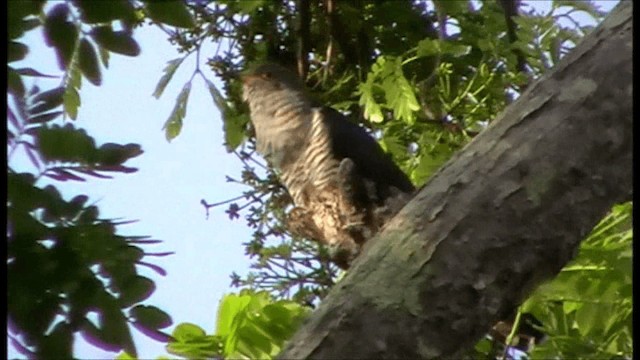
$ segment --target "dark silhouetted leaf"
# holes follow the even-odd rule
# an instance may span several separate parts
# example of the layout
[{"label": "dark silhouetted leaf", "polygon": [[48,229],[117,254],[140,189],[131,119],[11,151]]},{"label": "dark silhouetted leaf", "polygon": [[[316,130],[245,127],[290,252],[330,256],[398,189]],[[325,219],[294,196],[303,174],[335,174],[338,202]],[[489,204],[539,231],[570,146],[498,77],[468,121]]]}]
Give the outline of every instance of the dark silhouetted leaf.
[{"label": "dark silhouetted leaf", "polygon": [[113,176],[104,175],[97,172],[93,170],[89,169],[78,169],[77,171],[97,178],[106,179],[111,179],[112,177]]},{"label": "dark silhouetted leaf", "polygon": [[37,358],[50,358],[53,354],[57,358],[66,358],[68,359],[73,358],[73,331],[70,325],[64,322],[59,322],[49,334],[43,337],[37,350]]},{"label": "dark silhouetted leaf", "polygon": [[71,124],[67,124],[63,127],[55,125],[49,128],[45,127],[39,129],[36,138],[36,143],[44,160],[49,161],[75,162],[85,164],[90,164],[94,161],[97,151],[94,139],[86,134],[85,130],[75,129]]},{"label": "dark silhouetted leaf", "polygon": [[41,10],[45,2],[44,0],[39,0],[35,1],[31,0],[24,0],[20,1],[10,1],[4,2],[7,4],[6,13],[8,22],[7,26],[9,39],[13,39],[20,38],[25,32],[30,30],[39,25],[40,21],[37,19],[26,19],[24,18],[30,15],[37,15]]},{"label": "dark silhouetted leaf", "polygon": [[65,88],[63,87],[59,87],[54,89],[39,93],[33,97],[31,101],[32,105],[27,111],[31,114],[38,114],[44,112],[49,111],[61,105],[62,105]]},{"label": "dark silhouetted leaf", "polygon": [[32,68],[22,68],[14,70],[18,73],[23,76],[43,77],[48,78],[58,78],[59,76],[50,75],[44,74]]},{"label": "dark silhouetted leaf", "polygon": [[109,64],[110,53],[108,50],[101,46],[98,46],[99,52],[100,57],[103,65],[105,68],[108,68]]},{"label": "dark silhouetted leaf", "polygon": [[57,168],[53,168],[48,170],[48,171],[52,171],[61,178],[65,180],[62,181],[71,180],[79,181],[83,182],[87,180],[74,174],[66,170]]},{"label": "dark silhouetted leaf", "polygon": [[19,97],[23,97],[25,92],[25,88],[22,79],[18,73],[10,67],[8,67],[8,88],[9,92]]},{"label": "dark silhouetted leaf", "polygon": [[122,307],[127,307],[140,302],[148,298],[152,294],[155,289],[155,284],[148,278],[140,276],[134,276],[129,279],[123,284],[120,287],[119,292],[120,290],[119,302]]},{"label": "dark silhouetted leaf", "polygon": [[136,41],[127,32],[121,31],[115,31],[109,26],[99,26],[92,29],[90,34],[95,41],[101,46],[109,50],[110,51],[129,56],[137,56],[140,52],[140,48]]},{"label": "dark silhouetted leaf", "polygon": [[153,93],[154,98],[159,98],[162,94],[167,85],[175,73],[177,69],[181,63],[185,58],[184,57],[169,61],[166,66],[164,70],[164,74],[159,81]]},{"label": "dark silhouetted leaf", "polygon": [[7,54],[7,62],[19,61],[25,58],[29,50],[27,46],[19,42],[9,41],[8,45]]},{"label": "dark silhouetted leaf", "polygon": [[143,152],[139,144],[129,144],[123,145],[112,143],[104,143],[98,150],[98,156],[97,154],[96,162],[104,166],[116,166],[121,164],[131,158],[138,156],[143,153]]},{"label": "dark silhouetted leaf", "polygon": [[157,265],[148,263],[146,262],[139,261],[137,264],[141,266],[144,266],[149,268],[157,273],[162,276],[166,276],[167,272],[164,269]]},{"label": "dark silhouetted leaf", "polygon": [[169,326],[173,323],[169,315],[165,313],[165,312],[154,306],[139,305],[134,307],[130,311],[130,316],[134,318],[134,321],[148,328],[153,329],[160,329],[165,328]]},{"label": "dark silhouetted leaf", "polygon": [[97,56],[96,52],[92,44],[88,40],[87,38],[83,38],[80,43],[79,48],[79,67],[85,77],[93,84],[97,86],[101,85],[101,74]]},{"label": "dark silhouetted leaf", "polygon": [[128,327],[126,319],[118,307],[114,303],[110,303],[106,307],[103,303],[102,311],[100,315],[100,339],[109,344],[116,345],[121,349],[123,349],[134,356],[138,356]]},{"label": "dark silhouetted leaf", "polygon": [[54,112],[46,113],[31,117],[28,120],[29,123],[44,123],[52,120],[63,114],[63,112],[61,111],[56,111]]},{"label": "dark silhouetted leaf", "polygon": [[187,28],[195,26],[193,19],[184,2],[178,1],[168,1],[164,2],[150,1],[144,4],[150,18],[157,22],[173,26]]},{"label": "dark silhouetted leaf", "polygon": [[84,22],[89,23],[100,23],[109,22],[120,19],[130,21],[135,20],[135,10],[129,1],[123,0],[97,1],[76,0],[72,1],[80,8],[81,16]]},{"label": "dark silhouetted leaf", "polygon": [[45,32],[45,41],[47,45],[55,49],[60,69],[66,70],[73,56],[75,46],[78,36],[78,31],[74,24],[68,21],[67,17],[69,13],[69,9],[67,5],[63,3],[54,6],[47,15],[44,26]]}]

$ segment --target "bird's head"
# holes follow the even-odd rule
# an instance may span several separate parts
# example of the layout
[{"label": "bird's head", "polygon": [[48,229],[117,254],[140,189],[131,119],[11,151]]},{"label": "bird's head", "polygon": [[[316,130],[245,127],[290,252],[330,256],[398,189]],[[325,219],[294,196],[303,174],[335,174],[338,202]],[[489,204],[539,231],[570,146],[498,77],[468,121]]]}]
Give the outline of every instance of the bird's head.
[{"label": "bird's head", "polygon": [[243,100],[249,103],[257,99],[263,99],[277,94],[296,100],[306,99],[306,91],[302,82],[295,73],[279,65],[269,63],[252,66],[243,72],[240,77],[243,84]]}]

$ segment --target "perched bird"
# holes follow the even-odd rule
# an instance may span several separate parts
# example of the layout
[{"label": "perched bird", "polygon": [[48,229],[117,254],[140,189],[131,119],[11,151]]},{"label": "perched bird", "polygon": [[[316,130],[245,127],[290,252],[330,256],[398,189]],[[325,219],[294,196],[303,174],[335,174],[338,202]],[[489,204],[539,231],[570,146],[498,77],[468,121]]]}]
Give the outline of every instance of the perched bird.
[{"label": "perched bird", "polygon": [[315,102],[306,91],[303,83],[294,73],[281,66],[273,64],[264,64],[246,71],[241,77],[243,84],[243,99],[249,106],[251,120],[255,130],[257,150],[279,173],[280,180],[293,199],[294,207],[289,213],[287,224],[292,233],[321,242],[328,245],[334,261],[342,268],[347,268],[365,241],[374,235],[409,199],[415,188],[408,178],[364,129],[352,123],[340,112]]}]

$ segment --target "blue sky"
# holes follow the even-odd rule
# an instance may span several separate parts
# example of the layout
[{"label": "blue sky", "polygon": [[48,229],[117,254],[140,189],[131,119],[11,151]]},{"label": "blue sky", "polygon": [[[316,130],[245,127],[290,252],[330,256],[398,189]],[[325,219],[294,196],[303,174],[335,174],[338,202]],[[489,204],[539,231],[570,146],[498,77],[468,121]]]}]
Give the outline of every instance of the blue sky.
[{"label": "blue sky", "polygon": [[[200,201],[217,202],[239,195],[244,187],[225,182],[225,175],[238,176],[242,164],[224,149],[221,116],[202,82],[197,76],[193,83],[182,133],[170,143],[166,141],[162,128],[174,105],[175,98],[195,67],[193,57],[184,62],[159,100],[151,96],[167,62],[179,55],[166,39],[166,35],[154,27],[146,26],[136,31],[135,36],[142,48],[140,57],[128,57],[112,54],[108,70],[103,70],[103,85],[97,88],[85,80],[80,92],[82,104],[75,124],[85,129],[100,144],[108,142],[141,144],[145,153],[127,164],[139,168],[138,173],[118,175],[112,180],[92,179],[84,183],[75,182],[55,183],[67,199],[79,194],[88,194],[99,206],[103,218],[139,219],[139,222],[119,227],[120,234],[148,235],[165,241],[161,244],[144,247],[149,252],[174,251],[174,256],[146,259],[163,267],[169,274],[164,278],[143,267],[138,270],[156,283],[156,292],[144,303],[156,306],[168,312],[176,325],[182,322],[193,322],[209,332],[214,332],[217,307],[222,295],[231,291],[229,274],[233,271],[243,274],[248,271],[249,261],[241,244],[250,238],[251,233],[242,220],[230,221],[224,212],[225,206],[211,209],[208,220]],[[43,44],[40,30],[29,32],[21,41],[29,45],[30,53],[26,59],[14,67],[32,67],[42,72],[55,75],[61,74],[52,51]],[[140,359],[155,358],[166,353],[163,345],[133,330]],[[74,353],[81,358],[112,358],[117,354],[104,351],[77,340]],[[17,153],[10,160],[10,166],[19,169],[32,169],[24,154]],[[55,86],[59,81],[37,79],[37,84],[44,89]],[[610,11],[618,1],[597,1],[602,10]],[[537,9],[549,9],[549,2],[529,1]],[[9,357],[20,357],[9,345]],[[219,85],[211,72],[207,76]]]},{"label": "blue sky", "polygon": [[[166,310],[172,317],[175,323],[192,322],[210,331],[214,330],[217,305],[223,294],[230,291],[230,276],[231,271],[246,272],[249,263],[241,243],[250,239],[251,232],[242,221],[230,221],[224,212],[225,207],[211,209],[208,220],[200,199],[215,202],[239,195],[245,188],[225,181],[225,175],[239,175],[240,162],[224,149],[221,117],[204,85],[198,77],[194,80],[183,132],[169,144],[161,128],[172,110],[176,96],[194,68],[194,59],[184,62],[159,101],[151,96],[168,60],[178,57],[177,53],[158,29],[146,26],[135,33],[143,51],[139,57],[128,57],[112,54],[108,70],[103,71],[103,85],[97,88],[85,80],[80,93],[82,103],[76,125],[85,129],[100,144],[107,142],[140,143],[145,153],[127,163],[140,169],[137,173],[118,175],[112,180],[91,179],[84,183],[79,182],[55,183],[67,199],[79,194],[88,194],[99,206],[103,218],[140,219],[137,223],[118,227],[121,234],[148,235],[165,241],[161,244],[143,247],[150,252],[174,251],[175,255],[161,258],[151,257],[146,260],[163,267],[169,274],[164,278],[140,266],[139,271],[156,283],[157,290],[145,303]],[[29,66],[48,74],[60,74],[52,51],[42,43],[40,31],[32,31],[23,40],[30,48],[29,58],[15,67]],[[140,358],[152,358],[165,353],[163,345],[133,330]],[[75,353],[82,358],[114,358],[114,353],[105,352],[79,341]],[[10,160],[11,166],[23,169],[32,168],[25,156],[17,154]],[[40,88],[53,87],[60,80],[46,81],[38,79]]]}]

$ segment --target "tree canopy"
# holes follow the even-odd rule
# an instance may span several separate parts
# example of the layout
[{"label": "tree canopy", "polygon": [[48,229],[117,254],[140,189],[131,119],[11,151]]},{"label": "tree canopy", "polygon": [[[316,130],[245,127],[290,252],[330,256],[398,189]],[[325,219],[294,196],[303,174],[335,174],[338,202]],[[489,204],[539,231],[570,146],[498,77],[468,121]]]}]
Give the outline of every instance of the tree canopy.
[{"label": "tree canopy", "polygon": [[[303,320],[345,276],[330,260],[326,249],[316,243],[290,235],[283,221],[292,201],[275,173],[255,152],[255,143],[246,105],[242,101],[238,73],[253,63],[273,61],[296,70],[316,99],[348,115],[350,120],[365,127],[419,187],[426,184],[441,166],[487,128],[515,100],[538,79],[559,64],[594,27],[579,23],[577,13],[600,22],[606,15],[589,1],[553,0],[544,14],[519,1],[280,0],[164,2],[129,0],[98,2],[75,0],[49,4],[41,0],[8,1],[8,247],[8,335],[15,349],[34,359],[53,355],[71,359],[74,333],[93,338],[96,346],[125,351],[121,358],[136,357],[129,324],[148,335],[167,342],[167,351],[185,357],[263,358],[277,356]],[[168,61],[152,96],[166,100],[165,89],[188,57],[197,57],[196,66],[177,97],[164,125],[166,139],[173,140],[188,123],[186,108],[195,77],[201,78],[222,114],[226,150],[244,166],[241,174],[226,174],[228,181],[244,184],[247,190],[231,199],[202,200],[205,210],[224,202],[230,220],[243,220],[254,232],[244,245],[254,270],[247,276],[231,275],[232,285],[243,289],[239,294],[228,294],[221,304],[216,330],[204,330],[193,324],[179,324],[170,335],[163,330],[172,324],[169,314],[159,308],[139,304],[153,294],[154,282],[138,274],[135,266],[146,266],[162,274],[164,270],[142,258],[165,255],[145,252],[145,245],[159,241],[145,237],[119,236],[116,228],[124,222],[100,217],[100,210],[83,194],[65,200],[54,185],[41,186],[43,176],[58,181],[80,181],[136,171],[126,161],[144,153],[138,144],[96,144],[92,137],[73,123],[81,114],[82,81],[100,86],[111,55],[137,56],[146,44],[136,42],[135,33],[140,26],[156,26],[182,54]],[[538,289],[515,316],[528,311],[540,320],[547,340],[540,345],[519,347],[535,358],[562,357],[631,358],[631,202],[615,206],[582,242],[578,257],[551,282]],[[43,30],[45,43],[55,52],[62,75],[59,86],[49,89],[25,86],[27,77],[52,77],[34,68],[16,68],[13,63],[28,56],[29,47],[20,41],[25,32]],[[506,341],[495,334],[479,342],[468,356],[492,358],[512,351],[497,342],[518,343],[513,330]],[[38,172],[30,173],[11,165],[12,153],[24,150]],[[100,326],[88,319],[91,312],[99,314]],[[207,44],[215,44],[214,54],[202,51]],[[214,84],[214,76],[223,83],[220,89]]]}]

